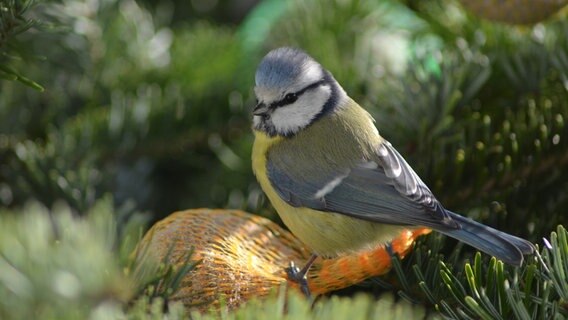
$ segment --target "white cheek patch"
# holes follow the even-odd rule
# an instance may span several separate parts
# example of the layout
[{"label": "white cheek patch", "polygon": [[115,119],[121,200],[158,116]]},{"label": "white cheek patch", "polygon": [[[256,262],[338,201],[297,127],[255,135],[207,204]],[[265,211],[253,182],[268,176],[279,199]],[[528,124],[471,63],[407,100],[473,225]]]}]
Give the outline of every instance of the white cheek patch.
[{"label": "white cheek patch", "polygon": [[308,91],[301,95],[295,103],[275,109],[271,115],[272,123],[278,133],[287,134],[295,133],[307,126],[311,123],[315,116],[321,112],[325,104],[331,95],[331,90],[330,86],[326,85],[313,90]]}]

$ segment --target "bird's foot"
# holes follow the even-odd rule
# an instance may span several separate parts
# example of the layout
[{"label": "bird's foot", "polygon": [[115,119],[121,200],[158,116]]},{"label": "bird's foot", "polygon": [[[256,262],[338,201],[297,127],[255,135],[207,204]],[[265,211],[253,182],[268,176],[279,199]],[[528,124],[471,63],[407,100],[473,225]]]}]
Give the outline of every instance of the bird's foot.
[{"label": "bird's foot", "polygon": [[304,269],[300,269],[293,261],[291,261],[289,267],[285,269],[286,273],[287,273],[288,279],[298,284],[299,285],[302,292],[306,297],[310,298],[312,296],[311,295],[307,280],[307,272],[304,271]]}]

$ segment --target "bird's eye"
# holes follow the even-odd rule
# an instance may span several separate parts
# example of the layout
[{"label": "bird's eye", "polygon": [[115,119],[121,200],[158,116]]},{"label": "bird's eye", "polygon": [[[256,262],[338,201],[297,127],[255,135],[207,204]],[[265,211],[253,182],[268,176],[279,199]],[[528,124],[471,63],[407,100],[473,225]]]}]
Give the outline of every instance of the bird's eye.
[{"label": "bird's eye", "polygon": [[289,104],[293,103],[297,100],[298,96],[294,93],[290,93],[286,94],[283,100],[286,103],[284,104]]}]

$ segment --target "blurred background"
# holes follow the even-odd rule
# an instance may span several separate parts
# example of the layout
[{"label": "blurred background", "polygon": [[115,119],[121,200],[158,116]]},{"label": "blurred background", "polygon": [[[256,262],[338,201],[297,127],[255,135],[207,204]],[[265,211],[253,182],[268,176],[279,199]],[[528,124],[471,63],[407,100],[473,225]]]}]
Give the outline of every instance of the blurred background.
[{"label": "blurred background", "polygon": [[139,211],[149,224],[175,211],[198,207],[243,209],[280,222],[254,179],[250,166],[252,139],[250,120],[254,99],[252,90],[256,65],[267,51],[283,45],[303,48],[330,70],[351,96],[374,115],[381,134],[390,140],[448,208],[498,228],[537,242],[568,218],[568,23],[561,8],[567,1],[371,0],[296,1],[256,0],[56,0],[50,1],[4,1],[0,20],[0,163],[0,215],[17,215],[32,203],[47,208],[65,207],[72,216],[82,216],[104,198],[117,218],[117,230]]}]

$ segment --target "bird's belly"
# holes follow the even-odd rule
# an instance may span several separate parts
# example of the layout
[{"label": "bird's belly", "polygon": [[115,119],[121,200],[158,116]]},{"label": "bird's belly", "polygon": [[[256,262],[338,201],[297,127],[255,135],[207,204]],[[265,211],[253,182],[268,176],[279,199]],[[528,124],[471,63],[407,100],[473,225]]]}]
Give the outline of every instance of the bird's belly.
[{"label": "bird's belly", "polygon": [[282,220],[291,231],[298,238],[312,250],[319,255],[328,258],[363,250],[371,249],[384,244],[390,241],[405,228],[400,226],[379,224],[350,217],[340,214],[313,210],[306,208],[295,208],[288,206],[288,208],[279,208],[275,206]]}]

